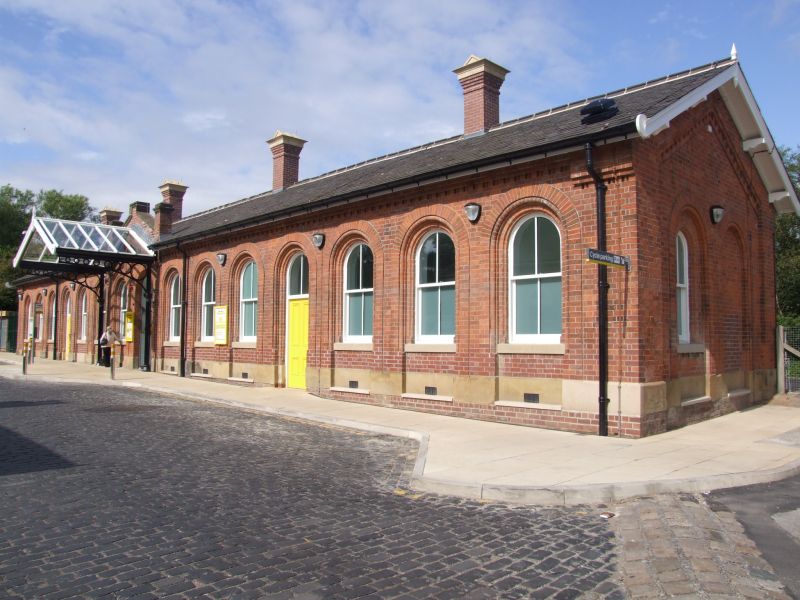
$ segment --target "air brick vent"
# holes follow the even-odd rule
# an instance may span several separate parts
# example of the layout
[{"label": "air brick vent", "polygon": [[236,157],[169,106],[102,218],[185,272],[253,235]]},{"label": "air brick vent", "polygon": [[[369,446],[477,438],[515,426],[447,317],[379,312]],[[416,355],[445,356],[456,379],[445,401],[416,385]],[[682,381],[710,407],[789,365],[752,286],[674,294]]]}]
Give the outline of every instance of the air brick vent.
[{"label": "air brick vent", "polygon": [[248,379],[249,373],[247,372],[242,372],[241,374],[241,378],[244,379]]},{"label": "air brick vent", "polygon": [[359,387],[359,382],[356,380],[350,380],[348,383],[349,388],[352,389],[358,389]]},{"label": "air brick vent", "polygon": [[527,403],[539,403],[539,394],[537,393],[524,393],[523,396],[523,401]]},{"label": "air brick vent", "polygon": [[434,386],[425,386],[425,394],[428,395],[438,395],[438,388]]}]

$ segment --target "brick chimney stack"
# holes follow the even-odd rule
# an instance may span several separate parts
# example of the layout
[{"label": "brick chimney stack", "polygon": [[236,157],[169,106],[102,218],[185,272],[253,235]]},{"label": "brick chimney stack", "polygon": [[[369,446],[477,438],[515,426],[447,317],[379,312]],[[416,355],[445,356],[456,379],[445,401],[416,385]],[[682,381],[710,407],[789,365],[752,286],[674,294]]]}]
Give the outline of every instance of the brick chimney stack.
[{"label": "brick chimney stack", "polygon": [[273,191],[278,191],[297,183],[299,179],[299,155],[306,141],[296,136],[279,131],[267,142],[273,155]]},{"label": "brick chimney stack", "polygon": [[486,131],[500,122],[499,97],[500,89],[509,70],[487,59],[471,55],[464,64],[453,71],[457,76],[464,92],[464,135]]},{"label": "brick chimney stack", "polygon": [[101,224],[106,225],[121,225],[121,220],[122,212],[112,208],[107,207],[102,209],[99,213],[99,220]]},{"label": "brick chimney stack", "polygon": [[155,237],[159,239],[164,235],[171,233],[174,210],[174,205],[164,202],[162,202],[157,204],[154,208],[155,215],[154,230]]},{"label": "brick chimney stack", "polygon": [[162,196],[163,202],[173,206],[172,217],[172,221],[177,221],[182,219],[182,207],[184,195],[188,187],[179,182],[170,180],[166,180],[159,186]]}]

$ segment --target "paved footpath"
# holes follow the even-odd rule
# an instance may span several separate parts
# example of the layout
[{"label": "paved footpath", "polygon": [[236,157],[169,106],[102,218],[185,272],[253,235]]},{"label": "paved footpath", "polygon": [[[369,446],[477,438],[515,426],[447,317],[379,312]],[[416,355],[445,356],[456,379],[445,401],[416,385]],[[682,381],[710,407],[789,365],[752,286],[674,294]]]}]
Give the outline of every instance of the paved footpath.
[{"label": "paved footpath", "polygon": [[[407,436],[420,441],[420,450],[411,480],[413,489],[480,499],[542,505],[560,505],[613,502],[637,496],[681,492],[699,493],[709,490],[774,481],[800,472],[800,443],[785,443],[800,431],[800,408],[789,406],[760,406],[640,440],[585,435],[463,419],[325,399],[302,391],[261,387],[240,387],[206,380],[119,369],[115,385],[128,386],[262,411],[269,414],[292,416],[379,433]],[[85,364],[37,359],[26,379],[68,382],[73,381],[109,385],[108,370]],[[0,376],[21,378],[18,356],[0,352]]]}]

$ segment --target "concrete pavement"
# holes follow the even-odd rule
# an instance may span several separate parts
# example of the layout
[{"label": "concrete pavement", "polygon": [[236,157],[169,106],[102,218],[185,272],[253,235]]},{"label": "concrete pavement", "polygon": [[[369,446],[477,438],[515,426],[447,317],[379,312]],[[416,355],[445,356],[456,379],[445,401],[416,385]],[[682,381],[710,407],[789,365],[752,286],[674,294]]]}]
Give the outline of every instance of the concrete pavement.
[{"label": "concrete pavement", "polygon": [[410,486],[415,490],[527,504],[553,505],[614,502],[637,496],[679,492],[699,492],[777,480],[800,472],[800,407],[765,405],[640,440],[609,438],[462,419],[319,398],[303,391],[262,387],[242,387],[196,378],[181,378],[170,375],[118,369],[115,382],[110,380],[108,369],[90,365],[37,358],[26,376],[21,375],[21,356],[0,352],[0,377],[137,387],[157,392],[367,431],[410,437],[419,441],[420,448]]}]

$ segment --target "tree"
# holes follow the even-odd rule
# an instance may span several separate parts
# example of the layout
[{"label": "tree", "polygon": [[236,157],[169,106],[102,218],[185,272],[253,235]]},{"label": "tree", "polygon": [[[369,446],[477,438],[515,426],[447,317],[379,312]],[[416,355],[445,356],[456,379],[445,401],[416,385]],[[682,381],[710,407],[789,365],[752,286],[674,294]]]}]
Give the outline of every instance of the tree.
[{"label": "tree", "polygon": [[7,184],[0,188],[0,310],[15,310],[17,306],[16,291],[5,286],[6,282],[10,282],[23,274],[10,265],[22,239],[22,235],[28,226],[33,208],[41,215],[68,220],[85,220],[94,218],[95,211],[87,197],[77,194],[68,195],[58,190],[42,190],[37,194],[29,190],[19,190]]},{"label": "tree", "polygon": [[38,193],[36,197],[37,210],[44,216],[67,220],[80,221],[89,219],[93,216],[94,210],[91,206],[87,197],[82,195],[76,194],[67,195],[62,191],[52,189],[47,191],[43,190]]},{"label": "tree", "polygon": [[[778,311],[780,321],[786,323],[800,320],[800,217],[793,213],[778,216],[776,223],[776,278]],[[780,151],[795,190],[800,196],[800,145],[795,151],[783,146]]]}]

